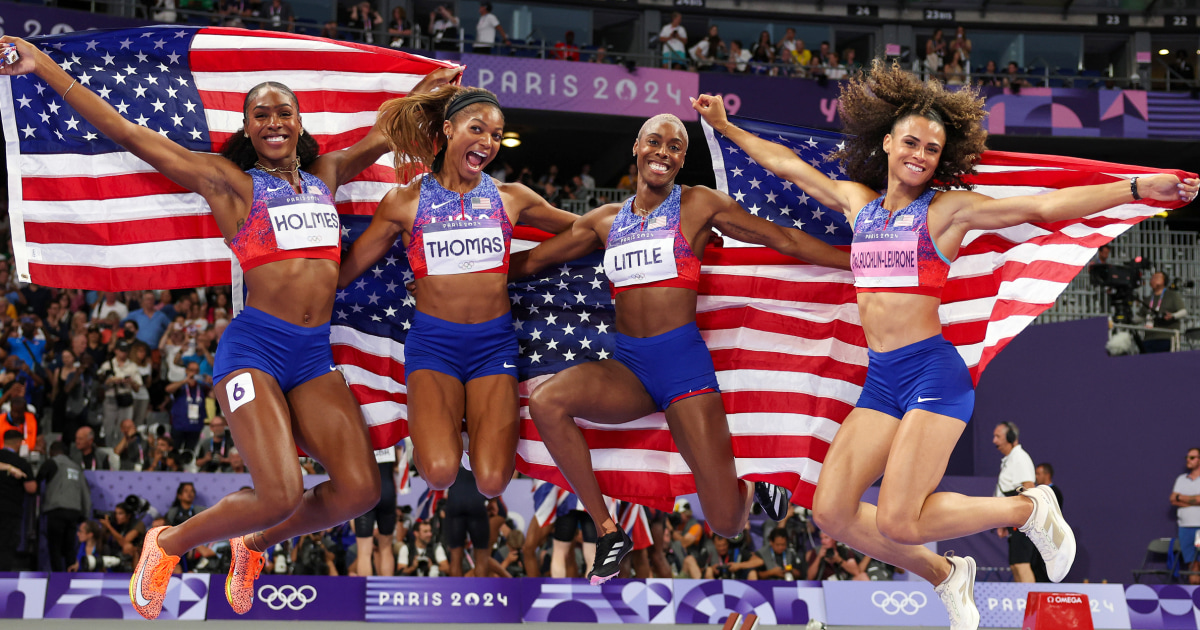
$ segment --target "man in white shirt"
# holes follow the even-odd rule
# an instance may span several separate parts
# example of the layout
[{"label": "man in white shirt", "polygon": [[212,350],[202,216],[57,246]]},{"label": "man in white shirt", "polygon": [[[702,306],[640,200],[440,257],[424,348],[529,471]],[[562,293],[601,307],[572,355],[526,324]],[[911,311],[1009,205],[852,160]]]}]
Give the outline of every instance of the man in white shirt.
[{"label": "man in white shirt", "polygon": [[480,17],[476,25],[475,41],[472,52],[479,54],[491,54],[495,43],[497,32],[506,44],[511,43],[499,20],[492,11],[492,6],[490,2],[482,2],[479,8]]},{"label": "man in white shirt", "polygon": [[[1032,459],[1019,443],[1019,430],[1013,422],[1005,422],[996,426],[993,435],[993,443],[1002,455],[1001,468],[994,494],[998,497],[1016,495],[1022,488],[1031,489],[1035,487],[1036,476],[1035,467]],[[1038,551],[1028,536],[1014,528],[998,528],[997,533],[1001,538],[1008,537],[1009,559],[1014,581],[1019,582],[1034,582],[1035,578],[1031,564]]]},{"label": "man in white shirt", "polygon": [[686,29],[682,25],[682,15],[676,11],[672,16],[671,22],[662,28],[659,35],[659,40],[662,46],[662,56],[664,68],[669,69],[676,65],[680,69],[686,69],[687,63],[687,55],[686,51],[687,37]]},{"label": "man in white shirt", "polygon": [[[1171,505],[1177,507],[1177,519],[1179,530],[1178,540],[1184,563],[1188,564],[1188,571],[1200,572],[1200,537],[1200,448],[1192,448],[1187,451],[1186,462],[1186,473],[1182,474],[1176,479],[1170,499]],[[1200,584],[1200,574],[1193,574],[1188,576],[1190,584]]]},{"label": "man in white shirt", "polygon": [[432,529],[430,523],[426,521],[421,521],[416,524],[414,532],[414,541],[401,547],[397,559],[398,574],[402,576],[424,576],[435,577],[448,574],[449,570],[449,564],[443,547],[439,544],[432,543]]}]

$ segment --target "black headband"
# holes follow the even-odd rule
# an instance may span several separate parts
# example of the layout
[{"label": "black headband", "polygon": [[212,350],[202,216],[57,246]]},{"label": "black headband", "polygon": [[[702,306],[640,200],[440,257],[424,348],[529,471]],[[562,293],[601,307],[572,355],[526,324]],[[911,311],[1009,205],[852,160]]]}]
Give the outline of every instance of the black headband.
[{"label": "black headband", "polygon": [[473,91],[460,96],[456,96],[452,99],[447,107],[444,118],[448,120],[454,115],[468,106],[479,103],[488,103],[500,110],[500,105],[494,95],[486,91]]}]

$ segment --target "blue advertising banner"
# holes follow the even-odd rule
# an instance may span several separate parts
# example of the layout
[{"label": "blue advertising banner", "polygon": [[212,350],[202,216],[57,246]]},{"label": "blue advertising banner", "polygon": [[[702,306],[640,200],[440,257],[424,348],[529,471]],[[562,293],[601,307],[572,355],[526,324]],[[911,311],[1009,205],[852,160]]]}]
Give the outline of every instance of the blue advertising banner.
[{"label": "blue advertising banner", "polygon": [[[1127,629],[1131,627],[1125,594],[1121,585],[1109,584],[1029,584],[1002,582],[977,582],[975,586],[975,600],[981,616],[981,627],[994,627],[1009,628],[1022,626],[1027,598],[1030,592],[1080,593],[1088,596],[1092,612],[1093,625],[1097,629]],[[940,608],[940,602],[933,602]]]},{"label": "blue advertising banner", "polygon": [[[46,586],[44,619],[143,619],[130,602],[129,588],[130,574],[75,573],[51,573]],[[171,577],[164,603],[159,619],[201,621],[205,619],[210,574],[185,574]]]},{"label": "blue advertising banner", "polygon": [[[947,626],[949,622],[948,614],[931,585],[923,581],[903,582],[851,582],[830,581],[822,583],[825,599],[825,605],[829,625],[876,626]],[[979,588],[982,584],[976,584],[976,600],[979,601]],[[1021,627],[1020,620],[1007,627]]]},{"label": "blue advertising banner", "polygon": [[34,572],[23,572],[19,573],[0,573],[0,619],[41,619],[45,608],[46,580],[48,573]]},{"label": "blue advertising banner", "polygon": [[1132,627],[1149,630],[1173,630],[1180,629],[1195,630],[1200,629],[1200,587],[1191,585],[1159,584],[1152,585],[1134,584],[1125,587],[1125,595]]},{"label": "blue advertising banner", "polygon": [[365,617],[366,578],[292,575],[263,575],[255,582],[255,600],[250,610],[244,615],[237,615],[230,606],[222,588],[211,589],[208,599],[207,619],[299,620],[304,621],[363,621]]},{"label": "blue advertising banner", "polygon": [[148,21],[132,19],[38,5],[0,2],[0,35],[6,35],[25,38],[99,28],[124,28],[152,24]]},{"label": "blue advertising banner", "polygon": [[522,591],[530,587],[524,585],[526,579],[480,578],[369,577],[366,581],[366,621],[402,623],[520,623],[522,614]]}]

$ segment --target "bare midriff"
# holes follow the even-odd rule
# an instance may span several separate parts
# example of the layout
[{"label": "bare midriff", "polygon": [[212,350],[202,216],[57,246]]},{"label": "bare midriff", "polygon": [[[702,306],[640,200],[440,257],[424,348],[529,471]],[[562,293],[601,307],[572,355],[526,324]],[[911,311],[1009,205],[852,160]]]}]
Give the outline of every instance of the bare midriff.
[{"label": "bare midriff", "polygon": [[335,296],[339,265],[330,259],[315,259],[293,258],[268,263],[245,272],[245,279],[248,290],[246,305],[283,320],[303,327],[313,327],[325,324],[330,320]]},{"label": "bare midriff", "polygon": [[888,352],[929,338],[942,333],[938,310],[941,303],[940,298],[915,294],[884,292],[858,293],[857,300],[861,321],[870,349],[879,352]]},{"label": "bare midriff", "polygon": [[427,276],[417,280],[416,309],[420,312],[447,321],[464,324],[473,324],[487,322],[503,315],[511,310],[507,285],[507,275],[502,273],[472,273],[464,274]]},{"label": "bare midriff", "polygon": [[619,332],[631,337],[646,338],[665,333],[696,321],[697,292],[690,289],[670,287],[643,287],[621,292],[616,299],[616,327]]}]

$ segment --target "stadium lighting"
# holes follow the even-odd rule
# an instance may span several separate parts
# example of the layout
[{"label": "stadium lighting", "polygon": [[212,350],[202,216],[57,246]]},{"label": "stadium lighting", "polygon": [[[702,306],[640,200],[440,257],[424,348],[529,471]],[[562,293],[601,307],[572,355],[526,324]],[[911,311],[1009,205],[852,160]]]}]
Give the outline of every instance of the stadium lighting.
[{"label": "stadium lighting", "polygon": [[509,148],[514,148],[521,145],[521,140],[518,132],[505,132],[501,142],[502,146]]}]

